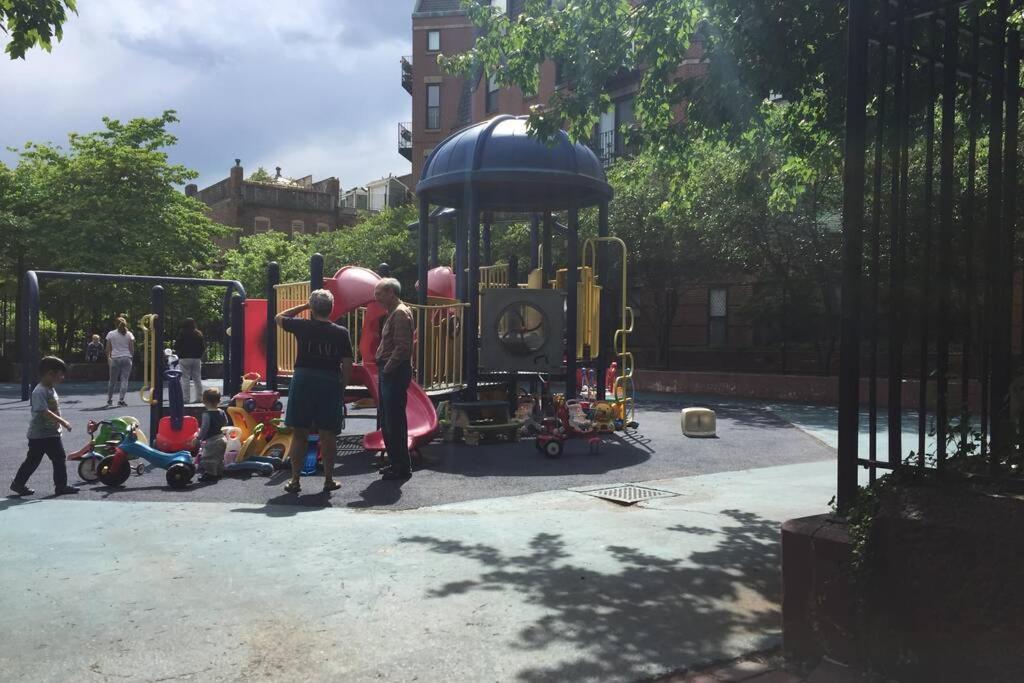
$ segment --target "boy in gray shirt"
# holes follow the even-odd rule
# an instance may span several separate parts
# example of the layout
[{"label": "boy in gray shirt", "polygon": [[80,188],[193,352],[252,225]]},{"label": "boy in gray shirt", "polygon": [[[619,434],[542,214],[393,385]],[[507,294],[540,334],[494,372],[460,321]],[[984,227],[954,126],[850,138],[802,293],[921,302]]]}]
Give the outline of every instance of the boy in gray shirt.
[{"label": "boy in gray shirt", "polygon": [[57,357],[49,356],[40,359],[39,370],[40,380],[32,392],[30,402],[31,417],[28,429],[28,453],[10,487],[17,495],[32,495],[34,491],[25,484],[38,467],[44,454],[49,457],[53,465],[53,477],[56,495],[78,493],[78,488],[67,485],[66,456],[61,437],[61,428],[71,431],[71,424],[60,415],[59,400],[55,386],[64,380],[67,369],[65,363]]}]

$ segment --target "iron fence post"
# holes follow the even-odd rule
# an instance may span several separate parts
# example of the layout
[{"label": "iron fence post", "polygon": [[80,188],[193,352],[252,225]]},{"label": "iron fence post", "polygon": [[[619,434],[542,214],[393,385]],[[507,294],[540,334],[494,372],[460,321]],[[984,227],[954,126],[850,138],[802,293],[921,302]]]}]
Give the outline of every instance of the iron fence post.
[{"label": "iron fence post", "polygon": [[866,99],[868,28],[868,9],[866,0],[848,0],[848,82],[847,86],[842,248],[843,271],[841,313],[842,318],[839,389],[839,441],[837,501],[840,510],[846,510],[856,495],[857,484],[860,326],[862,241],[865,183]]}]

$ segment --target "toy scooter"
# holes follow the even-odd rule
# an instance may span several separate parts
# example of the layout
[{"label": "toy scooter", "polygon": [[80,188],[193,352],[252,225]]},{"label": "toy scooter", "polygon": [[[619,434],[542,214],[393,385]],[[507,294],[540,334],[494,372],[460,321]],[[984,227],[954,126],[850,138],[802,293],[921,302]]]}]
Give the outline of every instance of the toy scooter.
[{"label": "toy scooter", "polygon": [[114,454],[103,457],[98,466],[97,471],[99,481],[108,486],[121,486],[127,479],[131,473],[130,459],[140,458],[156,468],[166,469],[166,481],[171,488],[180,489],[187,487],[195,474],[195,468],[190,451],[182,450],[172,453],[163,452],[139,441],[137,435],[137,428],[132,427],[115,449]]},{"label": "toy scooter", "polygon": [[[124,416],[109,420],[95,421],[90,420],[87,427],[87,432],[90,436],[90,441],[78,451],[67,455],[66,460],[71,461],[78,461],[78,475],[84,482],[95,482],[98,478],[98,464],[104,457],[113,453],[116,446],[123,438],[131,427],[135,426],[137,438],[143,443],[147,443],[145,435],[138,426],[138,420],[131,416]],[[137,475],[141,475],[145,467],[140,463],[133,468]]]}]

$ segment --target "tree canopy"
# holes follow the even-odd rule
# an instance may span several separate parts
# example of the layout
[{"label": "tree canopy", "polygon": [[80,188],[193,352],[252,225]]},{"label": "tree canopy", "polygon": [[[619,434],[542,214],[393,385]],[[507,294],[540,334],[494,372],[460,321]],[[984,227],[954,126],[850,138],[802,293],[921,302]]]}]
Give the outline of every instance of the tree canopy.
[{"label": "tree canopy", "polygon": [[5,50],[11,59],[24,59],[25,51],[37,46],[49,52],[54,38],[59,42],[63,37],[63,26],[68,18],[68,12],[77,13],[76,0],[0,0],[0,31],[9,38]]},{"label": "tree canopy", "polygon": [[[125,123],[105,117],[102,131],[69,135],[66,147],[30,142],[19,150],[19,161],[13,169],[0,164],[0,259],[5,262],[0,279],[12,281],[25,269],[193,276],[202,276],[220,254],[212,239],[229,231],[206,217],[204,204],[181,193],[177,188],[196,177],[196,172],[168,161],[166,150],[177,141],[166,128],[178,120],[172,110],[154,118],[136,118]],[[96,313],[100,302],[110,308],[126,305],[129,293],[113,286],[52,283],[58,307],[51,311],[57,322],[62,343],[70,343],[65,336],[88,315]]]}]

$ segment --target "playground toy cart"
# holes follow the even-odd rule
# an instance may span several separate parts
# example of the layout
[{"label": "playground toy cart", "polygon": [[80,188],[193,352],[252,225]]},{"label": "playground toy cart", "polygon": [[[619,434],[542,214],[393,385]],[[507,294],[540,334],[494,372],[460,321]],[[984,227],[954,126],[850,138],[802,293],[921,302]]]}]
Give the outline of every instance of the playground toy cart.
[{"label": "playground toy cart", "polygon": [[166,481],[171,488],[182,489],[189,485],[196,471],[190,450],[182,450],[171,453],[163,452],[138,440],[137,428],[131,427],[117,446],[113,454],[103,457],[97,468],[97,474],[100,481],[107,486],[121,486],[129,477],[132,470],[130,460],[141,459],[158,468],[166,470]]}]

